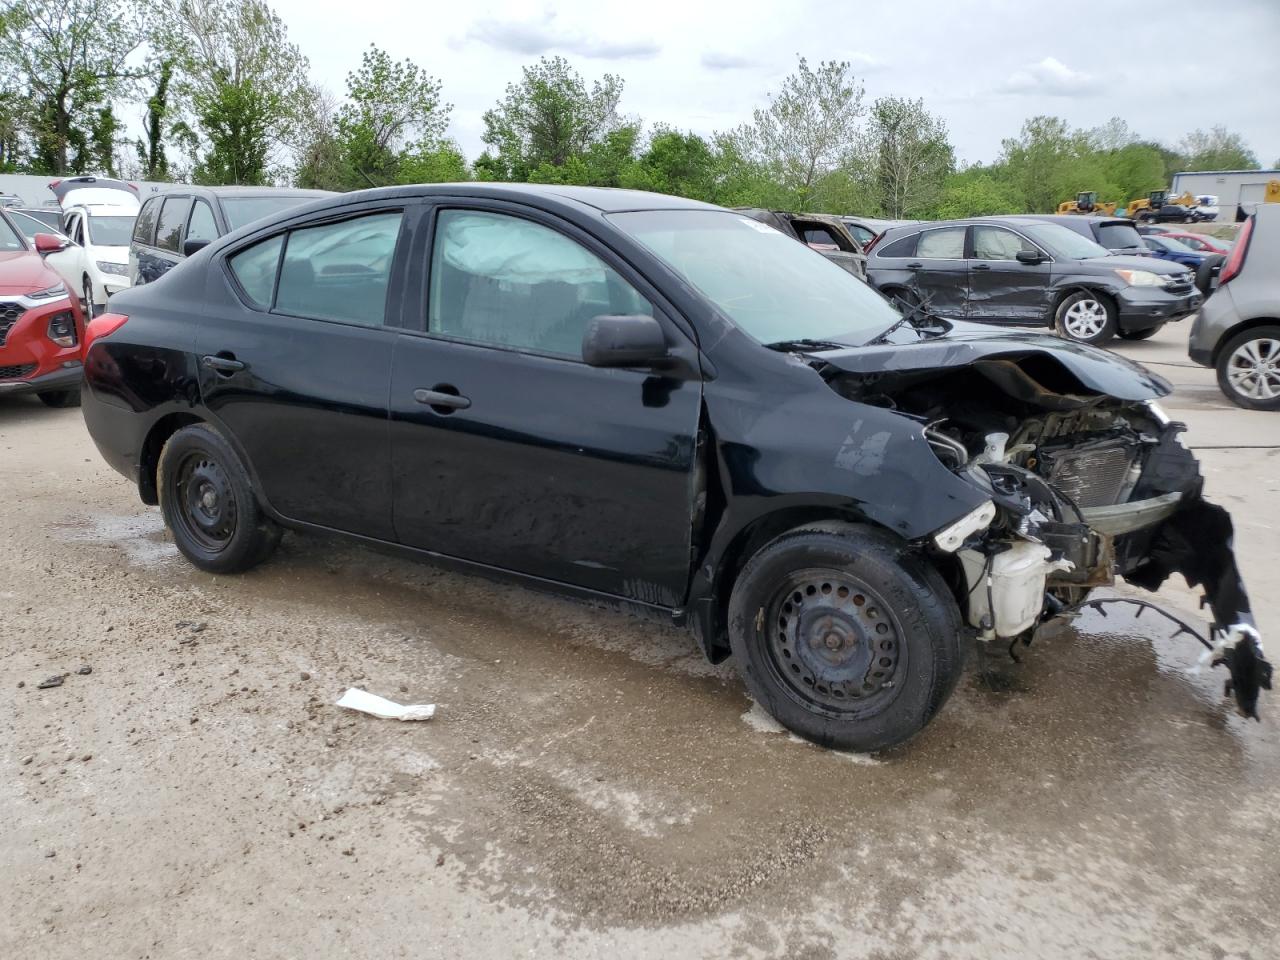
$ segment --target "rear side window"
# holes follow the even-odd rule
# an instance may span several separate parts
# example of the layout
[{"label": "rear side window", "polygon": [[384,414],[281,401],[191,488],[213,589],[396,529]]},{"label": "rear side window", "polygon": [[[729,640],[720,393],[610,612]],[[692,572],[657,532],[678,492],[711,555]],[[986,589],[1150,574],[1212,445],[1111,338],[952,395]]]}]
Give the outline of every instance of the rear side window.
[{"label": "rear side window", "polygon": [[878,257],[885,258],[905,258],[913,256],[915,252],[916,241],[919,234],[913,233],[895,240],[876,252]]},{"label": "rear side window", "polygon": [[180,250],[182,231],[191,203],[189,198],[170,197],[165,199],[157,224],[155,246],[161,249],[176,253]]},{"label": "rear side window", "polygon": [[218,236],[217,227],[210,207],[204,200],[196,199],[190,217],[185,240],[214,241]]},{"label": "rear side window", "polygon": [[383,323],[392,262],[403,215],[398,211],[370,215],[290,232],[281,269],[275,304],[276,311],[312,318],[341,321],[376,327]]},{"label": "rear side window", "polygon": [[153,197],[144,203],[136,220],[132,240],[137,243],[151,245],[153,241],[155,225],[162,201],[160,197]]},{"label": "rear side window", "polygon": [[922,258],[939,259],[964,259],[964,247],[965,227],[949,227],[925,231],[921,233],[917,244],[916,255]]},{"label": "rear side window", "polygon": [[256,244],[230,257],[228,261],[232,271],[244,292],[253,303],[263,309],[270,308],[283,240],[283,236],[277,236]]},{"label": "rear side window", "polygon": [[1141,236],[1137,231],[1135,227],[1129,224],[1103,224],[1098,227],[1098,241],[1105,247],[1109,249],[1140,248],[1142,244]]}]

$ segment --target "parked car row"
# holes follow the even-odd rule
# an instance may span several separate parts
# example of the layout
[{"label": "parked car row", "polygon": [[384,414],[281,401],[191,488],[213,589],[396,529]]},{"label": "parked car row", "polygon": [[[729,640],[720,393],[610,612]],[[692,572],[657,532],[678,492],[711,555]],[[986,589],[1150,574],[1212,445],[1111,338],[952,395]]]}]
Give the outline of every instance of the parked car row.
[{"label": "parked car row", "polygon": [[[691,626],[712,661],[733,655],[754,698],[791,730],[822,744],[869,751],[902,742],[930,722],[960,678],[966,636],[1013,644],[1058,609],[1118,575],[1151,589],[1179,570],[1204,582],[1240,709],[1253,714],[1266,665],[1234,560],[1225,512],[1201,499],[1199,466],[1154,402],[1171,388],[1159,377],[1111,354],[1054,337],[898,310],[864,283],[785,233],[740,213],[665,195],[549,185],[460,184],[366,190],[288,210],[217,239],[155,281],[120,293],[86,331],[84,418],[98,450],[163,516],[181,553],[210,573],[243,571],[270,556],[284,529],[332,531],[554,591],[593,598]],[[1185,269],[1150,258],[1111,258],[1091,240],[1051,222],[985,220],[892,228],[872,249],[872,262],[945,275],[970,316],[1030,271],[1055,292],[1042,303],[1113,303],[1126,329],[1142,330],[1199,298]],[[167,199],[143,237],[160,238]],[[191,209],[169,220],[192,232]]]}]

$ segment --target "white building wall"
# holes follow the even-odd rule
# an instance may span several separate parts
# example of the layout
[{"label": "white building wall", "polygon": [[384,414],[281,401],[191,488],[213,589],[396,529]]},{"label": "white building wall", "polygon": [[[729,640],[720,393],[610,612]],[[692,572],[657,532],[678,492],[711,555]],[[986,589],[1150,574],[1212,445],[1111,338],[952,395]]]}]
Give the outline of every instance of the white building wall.
[{"label": "white building wall", "polygon": [[1234,218],[1236,205],[1244,202],[1247,212],[1261,199],[1266,183],[1272,179],[1280,179],[1280,170],[1257,170],[1253,171],[1205,171],[1183,172],[1175,174],[1171,187],[1174,195],[1188,191],[1194,195],[1217,195],[1220,211],[1219,220],[1230,222]]}]

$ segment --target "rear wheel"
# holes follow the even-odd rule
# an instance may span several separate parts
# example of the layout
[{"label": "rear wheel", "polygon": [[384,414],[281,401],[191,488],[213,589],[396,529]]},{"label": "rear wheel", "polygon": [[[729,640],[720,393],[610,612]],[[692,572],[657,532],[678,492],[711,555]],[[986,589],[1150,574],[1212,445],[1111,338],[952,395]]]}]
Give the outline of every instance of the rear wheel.
[{"label": "rear wheel", "polygon": [[1280,326],[1264,326],[1245,331],[1230,339],[1219,353],[1217,364],[1217,378],[1222,391],[1233,403],[1249,409],[1270,410],[1280,409]]},{"label": "rear wheel", "polygon": [[64,408],[80,405],[80,389],[72,390],[38,392],[37,396],[47,406],[51,408]]},{"label": "rear wheel", "polygon": [[1149,339],[1157,333],[1163,328],[1164,324],[1162,323],[1155,326],[1139,330],[1126,331],[1122,330],[1117,331],[1117,335],[1122,339],[1133,341],[1139,341]]},{"label": "rear wheel", "polygon": [[930,721],[952,690],[962,671],[961,621],[958,608],[936,570],[889,534],[847,522],[799,528],[776,538],[751,558],[734,585],[729,608],[729,636],[737,665],[753,698],[788,729],[821,745],[861,751],[882,749],[907,741]]},{"label": "rear wheel", "polygon": [[1116,332],[1115,309],[1108,297],[1091,291],[1079,291],[1064,298],[1055,312],[1055,321],[1059,333],[1069,339],[1086,344],[1099,344],[1109,341]]},{"label": "rear wheel", "polygon": [[93,298],[93,292],[92,283],[86,275],[82,282],[82,290],[85,316],[87,321],[93,319],[95,315],[95,306]]},{"label": "rear wheel", "polygon": [[199,423],[180,429],[166,442],[159,459],[157,484],[162,513],[180,551],[198,568],[215,573],[233,573],[247,570],[268,558],[280,541],[281,529],[263,514],[253,491],[247,470],[227,440],[212,426]]}]

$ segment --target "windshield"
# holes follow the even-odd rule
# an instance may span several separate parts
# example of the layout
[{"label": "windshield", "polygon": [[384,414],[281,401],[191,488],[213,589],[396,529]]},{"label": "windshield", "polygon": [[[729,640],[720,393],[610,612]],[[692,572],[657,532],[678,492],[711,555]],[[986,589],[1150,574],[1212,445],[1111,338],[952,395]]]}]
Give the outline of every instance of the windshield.
[{"label": "windshield", "polygon": [[293,207],[317,198],[305,196],[264,196],[260,197],[222,198],[221,203],[230,229],[235,230],[254,221],[271,216]]},{"label": "windshield", "polygon": [[1070,259],[1084,259],[1109,256],[1110,251],[1091,240],[1066,227],[1057,224],[1042,222],[1022,224],[1023,231],[1033,239],[1049,250],[1054,256]]},{"label": "windshield", "polygon": [[1142,237],[1131,223],[1110,223],[1099,225],[1099,239],[1102,246],[1112,250],[1119,249],[1142,248]]},{"label": "windshield", "polygon": [[874,338],[902,317],[874,290],[839,266],[769,226],[730,211],[700,210],[666,210],[613,214],[609,219],[682,275],[739,328],[762,344],[799,340],[845,340],[860,343]]},{"label": "windshield", "polygon": [[26,246],[22,239],[6,218],[0,216],[0,251],[6,251],[25,250]]},{"label": "windshield", "polygon": [[129,246],[136,216],[99,216],[91,215],[86,220],[89,238],[92,243],[98,246]]},{"label": "windshield", "polygon": [[9,211],[14,223],[29,240],[34,240],[34,236],[38,233],[45,233],[58,236],[63,236],[61,230],[52,227],[35,216],[15,211]]}]

